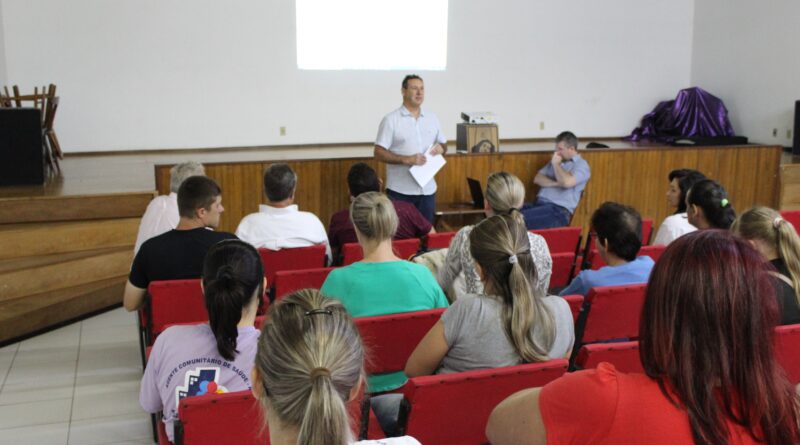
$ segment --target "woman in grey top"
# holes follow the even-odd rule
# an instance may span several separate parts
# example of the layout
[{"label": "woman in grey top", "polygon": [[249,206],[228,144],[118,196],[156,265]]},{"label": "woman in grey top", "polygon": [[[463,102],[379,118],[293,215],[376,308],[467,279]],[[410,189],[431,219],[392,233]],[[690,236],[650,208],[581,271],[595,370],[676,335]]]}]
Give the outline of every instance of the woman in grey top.
[{"label": "woman in grey top", "polygon": [[541,289],[532,285],[538,280],[524,222],[518,211],[508,215],[495,215],[476,225],[469,235],[470,251],[476,263],[476,269],[486,292],[480,295],[467,295],[457,300],[426,335],[409,358],[404,371],[409,377],[515,365],[564,357],[570,352],[574,339],[574,327],[569,306],[561,297],[553,296],[546,297]]},{"label": "woman in grey top", "polygon": [[[457,233],[451,242],[444,265],[439,271],[437,278],[440,285],[448,294],[450,298],[455,300],[466,294],[483,294],[483,285],[475,267],[475,263],[470,253],[470,245],[469,238],[474,226],[466,226]],[[521,181],[515,175],[505,172],[497,172],[489,175],[485,194],[484,209],[488,218],[496,214],[506,214],[520,208],[524,202],[525,190]],[[539,235],[527,232],[530,249],[538,280],[532,284],[543,293],[547,292],[552,271],[552,261],[548,247],[543,237]]]}]

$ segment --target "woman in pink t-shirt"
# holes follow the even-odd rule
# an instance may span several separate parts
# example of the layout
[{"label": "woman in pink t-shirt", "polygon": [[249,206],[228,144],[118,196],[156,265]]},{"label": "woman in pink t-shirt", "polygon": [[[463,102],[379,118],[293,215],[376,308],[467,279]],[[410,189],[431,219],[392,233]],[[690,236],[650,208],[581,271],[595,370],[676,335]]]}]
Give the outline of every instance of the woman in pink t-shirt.
[{"label": "woman in pink t-shirt", "polygon": [[647,290],[640,328],[640,356],[646,374],[627,374],[616,371],[612,365],[603,362],[597,369],[572,373],[539,389],[526,390],[511,396],[496,407],[489,420],[486,433],[493,445],[516,444],[737,444],[760,444],[779,445],[800,443],[798,427],[798,396],[775,360],[772,343],[773,330],[778,318],[777,306],[766,263],[748,243],[720,230],[692,232],[672,242],[653,270]]}]

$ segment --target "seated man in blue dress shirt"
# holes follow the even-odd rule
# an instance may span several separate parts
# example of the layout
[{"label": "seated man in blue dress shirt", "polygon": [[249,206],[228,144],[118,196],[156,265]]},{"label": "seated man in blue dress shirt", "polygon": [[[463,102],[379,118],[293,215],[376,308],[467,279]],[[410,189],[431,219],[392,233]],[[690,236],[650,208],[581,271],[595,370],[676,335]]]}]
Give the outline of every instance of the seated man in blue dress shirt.
[{"label": "seated man in blue dress shirt", "polygon": [[559,134],[556,139],[556,147],[550,162],[539,170],[533,182],[540,187],[536,203],[523,207],[522,212],[528,229],[543,229],[567,226],[579,202],[583,191],[591,175],[588,163],[577,152],[578,139],[572,132],[566,131]]},{"label": "seated man in blue dress shirt", "polygon": [[597,270],[583,270],[560,295],[580,294],[586,296],[592,287],[647,283],[654,261],[648,256],[637,256],[642,244],[642,223],[641,218],[637,211],[630,207],[611,202],[605,202],[595,211],[591,219],[591,228],[596,233],[595,244],[600,255],[607,265]]}]

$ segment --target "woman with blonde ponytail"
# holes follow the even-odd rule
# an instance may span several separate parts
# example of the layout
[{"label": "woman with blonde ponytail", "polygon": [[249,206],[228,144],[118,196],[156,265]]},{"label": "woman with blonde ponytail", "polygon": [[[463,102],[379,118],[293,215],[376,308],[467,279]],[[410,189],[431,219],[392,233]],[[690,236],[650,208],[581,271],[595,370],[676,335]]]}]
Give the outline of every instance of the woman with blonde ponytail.
[{"label": "woman with blonde ponytail", "polygon": [[405,371],[409,377],[439,373],[449,373],[543,361],[563,357],[570,352],[574,339],[574,328],[570,310],[565,300],[556,296],[545,296],[541,289],[534,286],[537,276],[524,222],[515,216],[495,215],[475,226],[469,236],[471,254],[477,265],[477,271],[483,284],[484,294],[468,294],[458,299],[443,315],[441,319],[426,335],[409,358]]},{"label": "woman with blonde ponytail", "polygon": [[[348,416],[347,403],[359,395],[364,381],[364,352],[358,331],[343,305],[338,301],[326,298],[316,290],[306,289],[289,295],[270,308],[269,317],[263,327],[252,375],[254,395],[261,403],[268,426],[271,445],[345,445],[354,444],[353,423]],[[377,441],[360,441],[355,444],[420,445],[416,440],[408,436]]]},{"label": "woman with blonde ponytail", "polygon": [[[483,294],[483,284],[475,266],[475,261],[470,253],[469,236],[474,226],[462,227],[450,243],[444,266],[439,269],[438,280],[441,287],[455,300],[466,294]],[[525,187],[517,177],[507,172],[491,173],[486,183],[486,189],[483,210],[487,217],[505,214],[514,216],[522,220],[522,215],[519,210],[525,200]],[[541,236],[528,232],[528,242],[531,247],[531,252],[538,279],[533,285],[543,293],[547,293],[551,275],[553,271],[553,260],[550,256],[550,252],[545,241]]]},{"label": "woman with blonde ponytail", "polygon": [[210,323],[170,327],[157,338],[150,354],[141,385],[140,403],[145,411],[153,413],[162,411],[168,437],[173,441],[173,423],[178,414],[178,400],[189,396],[239,391],[250,389],[249,372],[253,365],[259,332],[254,326],[257,310],[261,306],[266,282],[260,257],[255,248],[239,240],[226,240],[213,245],[208,251],[204,260],[201,284]]},{"label": "woman with blonde ponytail", "polygon": [[735,234],[749,241],[775,268],[774,283],[780,307],[782,325],[800,323],[800,299],[798,299],[798,290],[800,290],[800,238],[792,224],[781,217],[780,213],[770,208],[764,207],[756,207],[747,211],[738,217],[731,228]]}]

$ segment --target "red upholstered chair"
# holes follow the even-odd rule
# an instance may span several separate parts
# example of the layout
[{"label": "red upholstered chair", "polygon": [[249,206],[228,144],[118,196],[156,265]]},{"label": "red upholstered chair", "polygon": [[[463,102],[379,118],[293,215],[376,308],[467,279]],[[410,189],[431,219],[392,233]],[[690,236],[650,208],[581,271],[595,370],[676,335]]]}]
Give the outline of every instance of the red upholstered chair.
[{"label": "red upholstered chair", "polygon": [[596,368],[599,363],[604,362],[608,362],[614,365],[616,369],[626,373],[635,372],[641,373],[644,372],[639,355],[639,346],[638,341],[630,341],[626,342],[603,343],[583,345],[580,349],[575,363],[577,369],[587,369]]},{"label": "red upholstered chair", "polygon": [[361,335],[367,355],[366,372],[370,374],[403,371],[409,357],[424,336],[439,319],[445,308],[379,316],[355,318],[355,323]]},{"label": "red upholstered chair", "polygon": [[176,445],[182,445],[221,444],[226,443],[262,445],[269,442],[268,430],[262,427],[263,423],[258,402],[249,390],[237,392],[190,397],[182,399],[179,404],[179,419],[174,423],[175,431],[174,437]]},{"label": "red upholstered chair", "polygon": [[263,248],[258,249],[264,268],[264,273],[270,287],[274,286],[275,275],[278,271],[291,270],[298,270],[325,267],[325,257],[326,249],[325,245],[316,245],[308,247],[284,249],[275,251]]},{"label": "red upholstered chair", "polygon": [[412,378],[401,388],[404,398],[400,419],[400,425],[404,425],[403,434],[411,435],[424,444],[451,445],[469,445],[482,444],[487,442],[484,432],[490,414],[497,404],[512,394],[520,390],[533,387],[540,387],[563,375],[567,367],[567,360],[559,359],[543,363],[527,364],[509,367]]},{"label": "red upholstered chair", "polygon": [[785,371],[791,383],[797,385],[800,381],[800,324],[775,327],[775,354],[778,361]]},{"label": "red upholstered chair", "polygon": [[645,246],[649,245],[652,234],[652,229],[654,223],[652,219],[648,218],[644,218],[642,221],[642,245]]},{"label": "red upholstered chair", "polygon": [[[420,247],[420,240],[417,238],[411,238],[407,239],[391,241],[395,255],[402,259],[408,259],[417,253]],[[342,254],[343,260],[342,265],[346,266],[363,259],[363,252],[360,245],[357,243],[347,243],[342,246]]]},{"label": "red upholstered chair", "polygon": [[565,252],[563,253],[551,254],[552,262],[552,274],[550,278],[549,289],[566,286],[569,284],[570,278],[575,260],[575,252]]},{"label": "red upholstered chair", "polygon": [[791,211],[780,211],[781,216],[788,221],[794,226],[796,231],[800,232],[800,210],[795,210]]},{"label": "red upholstered chair", "polygon": [[544,229],[530,230],[530,232],[540,235],[545,239],[551,254],[570,252],[577,252],[579,248],[581,236],[581,227],[562,227],[564,228]]},{"label": "red upholstered chair", "polygon": [[322,285],[330,272],[334,268],[316,268],[312,269],[285,271],[280,271],[275,274],[274,289],[275,300],[277,300],[288,294],[297,290],[308,288],[320,289]]},{"label": "red upholstered chair", "polygon": [[[667,247],[666,245],[643,245],[637,255],[638,256],[649,256],[656,263]],[[591,263],[591,269],[596,270],[606,265],[596,249],[592,249],[590,253]]]},{"label": "red upholstered chair", "polygon": [[149,298],[146,345],[152,345],[159,334],[165,330],[168,325],[184,323],[190,323],[207,321],[208,317],[200,284],[200,279],[154,281],[149,284],[148,289]]},{"label": "red upholstered chair", "polygon": [[457,232],[441,232],[427,235],[426,249],[429,250],[443,248],[448,248],[453,238]]},{"label": "red upholstered chair", "polygon": [[568,295],[561,297],[566,300],[570,308],[572,315],[574,324],[577,321],[578,317],[584,301],[584,297],[581,295]]},{"label": "red upholstered chair", "polygon": [[645,295],[646,284],[639,284],[635,285],[611,286],[592,288],[586,298],[582,307],[575,327],[576,339],[570,363],[574,364],[580,347],[585,344],[602,342],[617,339],[637,339],[639,332],[639,323]]}]

